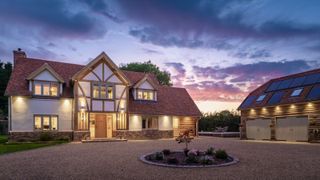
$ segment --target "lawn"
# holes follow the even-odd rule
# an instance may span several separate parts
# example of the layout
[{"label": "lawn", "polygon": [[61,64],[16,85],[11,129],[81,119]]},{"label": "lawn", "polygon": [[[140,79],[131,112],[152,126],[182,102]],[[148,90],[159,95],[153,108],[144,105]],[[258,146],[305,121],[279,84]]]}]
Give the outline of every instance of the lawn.
[{"label": "lawn", "polygon": [[21,151],[38,148],[55,145],[65,143],[68,141],[48,141],[32,142],[14,143],[5,143],[8,141],[7,136],[1,135],[0,138],[0,155],[2,154],[14,152]]}]

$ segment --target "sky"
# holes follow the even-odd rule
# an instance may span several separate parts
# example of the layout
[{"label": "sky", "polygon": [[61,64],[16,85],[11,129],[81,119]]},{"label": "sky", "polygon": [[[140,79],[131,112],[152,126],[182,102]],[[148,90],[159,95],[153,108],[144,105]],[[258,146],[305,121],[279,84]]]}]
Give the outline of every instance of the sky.
[{"label": "sky", "polygon": [[273,78],[318,68],[320,64],[320,1],[315,0],[208,0],[75,0],[3,0],[0,3],[0,60],[12,62],[12,50],[20,48],[26,52],[28,57],[32,57],[79,64],[86,64],[104,50],[115,63],[119,65],[131,62],[144,62],[150,60],[164,70],[170,72],[174,86],[186,88],[202,112],[211,112],[223,110],[235,110],[249,93],[260,85]]}]

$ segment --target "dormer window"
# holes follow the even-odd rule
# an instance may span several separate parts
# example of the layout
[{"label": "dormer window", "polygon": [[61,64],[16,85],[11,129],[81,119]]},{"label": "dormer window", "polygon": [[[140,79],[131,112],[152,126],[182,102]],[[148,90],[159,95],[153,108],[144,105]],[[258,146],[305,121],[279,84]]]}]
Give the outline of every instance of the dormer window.
[{"label": "dormer window", "polygon": [[93,86],[93,95],[92,93],[93,98],[100,99],[113,99],[114,97],[114,92],[113,87],[114,86],[103,83],[94,83]]},{"label": "dormer window", "polygon": [[33,95],[40,96],[58,96],[59,88],[59,84],[56,82],[52,82],[38,81],[34,81]]},{"label": "dormer window", "polygon": [[140,100],[155,100],[154,95],[154,91],[152,90],[144,90],[138,89],[137,92],[137,99]]}]

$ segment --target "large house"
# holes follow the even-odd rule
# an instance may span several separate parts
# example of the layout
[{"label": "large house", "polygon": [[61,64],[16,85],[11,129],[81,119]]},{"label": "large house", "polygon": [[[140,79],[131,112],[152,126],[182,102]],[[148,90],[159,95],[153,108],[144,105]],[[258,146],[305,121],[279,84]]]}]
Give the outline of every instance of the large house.
[{"label": "large house", "polygon": [[84,138],[110,138],[143,139],[171,138],[186,130],[191,130],[193,136],[197,135],[197,124],[201,113],[185,89],[160,85],[154,74],[120,70],[114,62],[103,52],[93,60],[85,66],[60,62],[28,58],[25,52],[18,50],[14,52],[14,68],[5,93],[9,98],[9,133],[12,140],[39,138],[43,132],[50,133],[54,138],[68,137],[74,140],[80,140]]},{"label": "large house", "polygon": [[248,95],[239,108],[241,111],[241,138],[246,139],[271,140],[296,141],[320,142],[320,69],[314,70],[273,79],[259,87]]}]

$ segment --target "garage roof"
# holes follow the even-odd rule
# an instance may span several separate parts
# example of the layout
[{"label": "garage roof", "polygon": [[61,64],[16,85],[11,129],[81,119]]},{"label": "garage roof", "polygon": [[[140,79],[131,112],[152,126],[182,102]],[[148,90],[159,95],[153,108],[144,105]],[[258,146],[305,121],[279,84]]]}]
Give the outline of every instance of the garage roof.
[{"label": "garage roof", "polygon": [[[252,108],[268,106],[273,106],[281,104],[298,103],[312,101],[320,100],[320,69],[316,69],[314,70],[308,71],[300,73],[273,79],[264,84],[256,89],[250,93],[244,101],[243,101],[238,109],[241,110]],[[297,95],[292,93],[298,89],[302,89],[301,93]],[[266,96],[263,99],[262,96]]]}]

